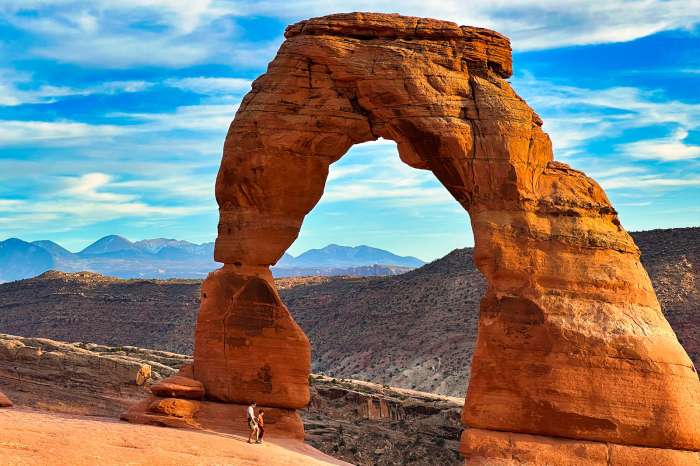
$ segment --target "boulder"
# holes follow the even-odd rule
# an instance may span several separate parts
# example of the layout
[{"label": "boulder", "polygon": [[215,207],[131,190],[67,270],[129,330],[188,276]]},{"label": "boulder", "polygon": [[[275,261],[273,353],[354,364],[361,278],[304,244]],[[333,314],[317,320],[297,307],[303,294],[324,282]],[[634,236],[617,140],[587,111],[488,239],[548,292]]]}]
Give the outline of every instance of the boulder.
[{"label": "boulder", "polygon": [[195,403],[189,400],[173,398],[157,398],[150,403],[148,407],[148,412],[181,418],[191,419],[200,407]]},{"label": "boulder", "polygon": [[0,392],[0,408],[10,407],[14,406],[12,402],[4,393]]},{"label": "boulder", "polygon": [[161,380],[151,386],[151,392],[155,395],[161,397],[167,397],[189,399],[203,399],[205,392],[203,384],[199,381],[191,378],[178,375],[175,375]]}]

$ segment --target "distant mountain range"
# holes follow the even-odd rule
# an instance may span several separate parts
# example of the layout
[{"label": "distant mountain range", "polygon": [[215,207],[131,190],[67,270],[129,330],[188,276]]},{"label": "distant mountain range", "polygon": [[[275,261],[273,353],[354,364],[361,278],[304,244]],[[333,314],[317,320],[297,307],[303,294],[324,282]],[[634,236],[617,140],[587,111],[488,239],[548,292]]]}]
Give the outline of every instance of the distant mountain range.
[{"label": "distant mountain range", "polygon": [[[214,242],[199,244],[179,240],[159,238],[132,242],[118,235],[110,235],[98,240],[76,254],[49,240],[29,242],[14,238],[0,241],[0,283],[32,277],[51,269],[66,272],[90,271],[121,278],[202,278],[221,265],[213,261]],[[286,254],[273,269],[274,275],[279,277],[313,275],[353,275],[357,276],[394,275],[422,266],[424,262],[414,257],[402,257],[385,250],[364,246],[351,247],[332,244],[323,248],[309,250],[296,257]]]}]

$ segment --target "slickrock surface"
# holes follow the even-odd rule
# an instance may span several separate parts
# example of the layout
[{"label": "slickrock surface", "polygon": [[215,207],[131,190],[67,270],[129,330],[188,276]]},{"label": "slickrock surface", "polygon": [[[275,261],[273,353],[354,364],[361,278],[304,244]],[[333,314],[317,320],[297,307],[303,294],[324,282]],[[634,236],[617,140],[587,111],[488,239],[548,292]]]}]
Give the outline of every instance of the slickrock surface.
[{"label": "slickrock surface", "polygon": [[[691,361],[665,319],[633,239],[623,228],[605,193],[593,179],[553,159],[550,138],[541,130],[542,120],[504,81],[511,74],[509,41],[495,32],[433,20],[389,15],[353,13],[311,19],[289,27],[278,54],[242,102],[228,132],[215,190],[221,214],[214,257],[224,264],[232,286],[222,286],[220,273],[212,274],[203,285],[202,313],[212,314],[210,300],[220,305],[219,316],[236,315],[237,320],[257,319],[236,296],[243,289],[236,281],[268,280],[269,268],[296,239],[304,217],[321,198],[330,165],[355,144],[383,137],[396,141],[401,159],[415,168],[430,169],[470,215],[475,241],[474,259],[489,285],[481,305],[477,341],[462,423],[480,429],[682,450],[700,450],[700,381]],[[245,386],[260,385],[257,396],[283,392],[286,383],[294,390],[278,405],[295,408],[308,352],[298,338],[238,339],[246,325],[221,318],[219,327],[197,325],[194,373],[205,385],[227,383],[220,378],[228,354],[252,354],[246,345],[257,342],[256,355],[286,353],[284,360],[261,359],[257,367],[244,366]],[[278,333],[275,318],[255,328],[255,332]],[[235,380],[231,377],[228,396],[240,398]],[[205,348],[225,348],[222,352],[204,358]],[[282,336],[289,326],[287,317],[279,321]],[[231,333],[237,336],[231,343],[224,336]]]},{"label": "slickrock surface", "polygon": [[252,466],[266,465],[275,466],[309,466],[339,464],[346,464],[321,453],[309,446],[296,441],[277,441],[259,445],[248,445],[244,436],[214,434],[196,431],[129,424],[106,418],[86,417],[25,409],[0,410],[0,456],[2,463],[17,466],[92,466],[96,465],[175,466],[231,465]]},{"label": "slickrock surface", "polygon": [[[462,464],[459,453],[460,416],[463,400],[362,382],[314,375],[311,380],[311,402],[308,408],[300,411],[306,432],[306,442],[325,453],[358,465],[377,466],[400,464],[431,465],[437,466]],[[42,348],[52,348],[53,357],[40,368],[31,360],[11,360],[24,375],[20,384],[7,379],[0,380],[0,387],[19,399],[17,405],[56,412],[116,418],[131,406],[148,403],[148,383],[138,386],[134,376],[143,364],[159,368],[152,371],[154,387],[165,379],[157,380],[162,374],[185,373],[192,360],[188,356],[130,347],[110,347],[88,344],[71,344],[41,339]],[[203,403],[198,408],[212,409],[202,417],[219,432],[234,433],[240,436],[246,435],[244,407],[219,403]],[[112,360],[121,366],[114,371],[128,374],[114,389],[114,377],[105,372],[96,372],[87,386],[72,366],[97,367],[104,354],[120,357]],[[190,425],[192,414],[164,417],[151,412],[152,418],[141,421],[152,424],[179,427],[203,427]],[[0,344],[22,342],[27,348],[38,347],[37,339],[0,335]],[[285,432],[295,431],[282,425],[280,431],[268,416],[269,433],[278,440],[285,437]],[[136,414],[148,412],[147,407],[137,407]],[[86,351],[84,347],[99,348],[100,352]],[[2,352],[0,356],[0,363],[8,362],[1,360],[9,354]],[[159,398],[167,403],[172,403],[173,398]],[[66,369],[65,375],[59,372],[60,367]],[[72,362],[61,367],[63,360]],[[163,431],[162,436],[170,435],[170,431]],[[47,367],[52,362],[56,367]]]}]

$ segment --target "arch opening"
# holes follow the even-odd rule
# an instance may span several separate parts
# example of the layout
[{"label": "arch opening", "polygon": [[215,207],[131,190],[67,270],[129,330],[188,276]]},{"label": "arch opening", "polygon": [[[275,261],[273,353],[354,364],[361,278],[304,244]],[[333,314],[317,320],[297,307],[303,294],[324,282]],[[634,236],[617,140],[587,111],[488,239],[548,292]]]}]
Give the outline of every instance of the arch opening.
[{"label": "arch opening", "polygon": [[[473,246],[468,218],[463,209],[428,171],[416,169],[399,160],[395,143],[381,140],[356,145],[330,166],[328,179],[321,200],[305,218],[297,242],[303,242],[297,251],[331,243],[353,246],[364,244],[390,250],[395,253],[437,259],[451,255],[423,270],[415,270],[398,276],[334,278],[315,287],[311,296],[298,287],[280,289],[282,298],[295,320],[309,337],[312,351],[312,371],[333,377],[365,380],[381,384],[459,397],[464,396],[475,340],[479,301],[484,280],[473,264],[471,249],[456,249]],[[364,273],[385,272],[389,267],[364,268]],[[272,267],[273,275],[282,276],[283,269]],[[290,264],[283,259],[279,264]]]},{"label": "arch opening", "polygon": [[[467,213],[429,171],[414,169],[400,160],[395,142],[381,139],[374,141],[353,145],[346,154],[330,165],[328,178],[321,199],[305,217],[298,237],[286,252],[295,256],[305,251],[333,244],[348,246],[366,245],[387,250],[402,256],[414,256],[426,262],[440,258],[455,249],[474,246]],[[285,263],[284,259],[273,268],[274,276],[283,276],[277,272]]]}]

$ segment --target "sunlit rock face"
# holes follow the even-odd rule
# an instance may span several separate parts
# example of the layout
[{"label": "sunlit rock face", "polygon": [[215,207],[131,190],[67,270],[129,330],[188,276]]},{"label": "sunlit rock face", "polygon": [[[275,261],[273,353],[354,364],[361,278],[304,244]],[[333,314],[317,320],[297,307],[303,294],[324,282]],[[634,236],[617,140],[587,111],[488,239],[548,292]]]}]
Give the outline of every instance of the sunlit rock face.
[{"label": "sunlit rock face", "polygon": [[[551,143],[538,116],[510,87],[511,59],[509,39],[493,31],[429,19],[356,12],[317,18],[290,25],[278,54],[242,102],[227,136],[215,191],[221,214],[214,258],[226,266],[210,275],[205,284],[196,335],[194,377],[204,384],[208,398],[240,403],[250,400],[282,408],[299,408],[308,401],[309,344],[279,299],[268,270],[296,239],[304,217],[321,198],[329,169],[352,145],[382,138],[396,141],[401,159],[412,167],[430,170],[470,215],[475,239],[475,262],[490,284],[482,302],[478,338],[463,416],[464,424],[479,430],[463,439],[464,456],[496,459],[504,432],[564,438],[595,444],[589,449],[598,453],[598,442],[679,450],[700,450],[700,385],[695,369],[664,318],[637,249],[600,186],[583,173],[553,160]],[[520,441],[534,464],[548,464],[549,459],[537,460],[542,441]]]}]

